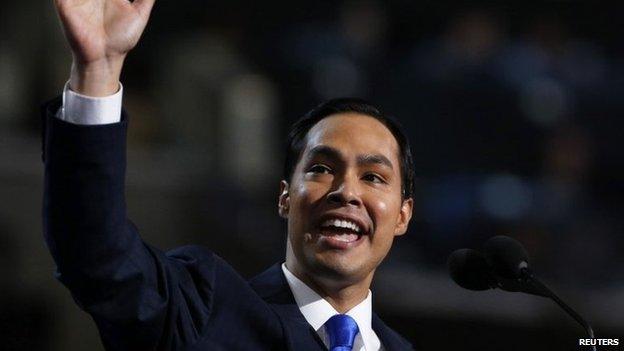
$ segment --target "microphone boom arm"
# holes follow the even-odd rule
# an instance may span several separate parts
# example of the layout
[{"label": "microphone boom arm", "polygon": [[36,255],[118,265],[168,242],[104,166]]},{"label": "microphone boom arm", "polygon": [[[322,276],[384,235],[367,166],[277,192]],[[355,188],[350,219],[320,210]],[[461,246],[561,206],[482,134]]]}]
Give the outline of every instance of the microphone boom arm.
[{"label": "microphone boom arm", "polygon": [[[569,306],[562,300],[551,290],[547,286],[537,279],[528,267],[522,267],[521,270],[521,279],[535,288],[543,292],[554,301],[584,328],[590,338],[595,339],[594,332],[590,324],[581,316]],[[596,351],[596,346],[592,346],[592,351]]]}]

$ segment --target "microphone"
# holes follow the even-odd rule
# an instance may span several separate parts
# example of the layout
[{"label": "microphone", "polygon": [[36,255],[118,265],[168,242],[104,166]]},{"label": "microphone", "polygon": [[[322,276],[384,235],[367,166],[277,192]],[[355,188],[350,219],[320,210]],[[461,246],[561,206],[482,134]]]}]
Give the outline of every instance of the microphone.
[{"label": "microphone", "polygon": [[500,276],[511,279],[516,279],[520,277],[522,270],[528,268],[528,254],[522,245],[517,241],[511,238],[502,235],[500,236],[495,236],[487,240],[484,245],[484,251],[490,266],[494,268],[495,272]]},{"label": "microphone", "polygon": [[[519,281],[509,274],[501,274],[493,267],[498,267],[489,262],[483,254],[473,249],[460,249],[453,252],[449,257],[447,263],[451,278],[461,287],[471,290],[480,291],[499,288],[499,289],[511,292],[522,292],[545,297],[549,297],[548,293],[531,285],[525,284]],[[499,257],[497,249],[494,261],[498,262],[506,258],[504,254]],[[513,266],[513,263],[507,263],[509,266],[502,266],[502,262],[500,267]],[[524,259],[518,262],[525,262],[528,260]],[[518,257],[523,258],[527,256],[526,255]]]},{"label": "microphone", "polygon": [[[447,262],[451,278],[460,286],[467,289],[479,291],[498,288],[502,290],[513,292],[522,292],[550,298],[555,302],[584,328],[590,338],[594,339],[594,333],[590,324],[561,299],[535,276],[530,268],[527,252],[519,242],[506,236],[496,236],[487,240],[484,246],[484,254],[472,249],[460,249],[453,252]],[[593,346],[591,350],[595,351],[597,347]]]},{"label": "microphone", "polygon": [[482,253],[472,249],[460,249],[455,251],[449,256],[448,263],[449,272],[453,280],[460,286],[466,289],[480,291],[496,288],[497,284],[496,278],[492,275],[490,267]]}]

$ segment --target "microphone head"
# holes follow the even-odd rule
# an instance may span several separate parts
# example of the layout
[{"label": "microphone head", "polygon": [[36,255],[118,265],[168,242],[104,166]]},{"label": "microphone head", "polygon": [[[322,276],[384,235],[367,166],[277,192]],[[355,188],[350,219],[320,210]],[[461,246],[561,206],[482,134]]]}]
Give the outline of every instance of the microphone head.
[{"label": "microphone head", "polygon": [[488,264],[493,268],[495,273],[503,278],[512,279],[517,279],[521,277],[523,267],[528,269],[528,255],[522,244],[512,238],[505,236],[495,236],[486,241],[484,245],[484,254]]},{"label": "microphone head", "polygon": [[460,249],[453,252],[449,257],[447,263],[451,278],[460,286],[467,289],[480,291],[489,289],[495,287],[493,278],[490,272],[490,268],[484,256],[476,250],[468,249]]}]

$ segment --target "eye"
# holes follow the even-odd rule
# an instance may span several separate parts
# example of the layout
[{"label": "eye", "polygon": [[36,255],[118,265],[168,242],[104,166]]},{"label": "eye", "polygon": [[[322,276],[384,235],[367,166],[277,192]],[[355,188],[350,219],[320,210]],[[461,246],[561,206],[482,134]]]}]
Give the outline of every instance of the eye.
[{"label": "eye", "polygon": [[368,181],[375,183],[386,183],[386,181],[380,176],[374,173],[369,173],[365,175],[364,174],[363,180]]},{"label": "eye", "polygon": [[331,169],[328,167],[324,165],[320,164],[316,164],[312,166],[311,166],[308,171],[309,173],[322,174],[331,174]]}]

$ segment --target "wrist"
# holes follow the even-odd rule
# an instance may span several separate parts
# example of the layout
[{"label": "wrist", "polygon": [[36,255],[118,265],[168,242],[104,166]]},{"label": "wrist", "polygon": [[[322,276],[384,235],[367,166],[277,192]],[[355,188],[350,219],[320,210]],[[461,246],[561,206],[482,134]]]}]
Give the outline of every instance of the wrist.
[{"label": "wrist", "polygon": [[114,94],[119,90],[119,82],[125,56],[114,59],[109,59],[86,63],[78,62],[75,58],[72,64],[69,85],[74,92],[84,95],[94,97],[102,97]]}]

